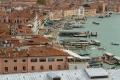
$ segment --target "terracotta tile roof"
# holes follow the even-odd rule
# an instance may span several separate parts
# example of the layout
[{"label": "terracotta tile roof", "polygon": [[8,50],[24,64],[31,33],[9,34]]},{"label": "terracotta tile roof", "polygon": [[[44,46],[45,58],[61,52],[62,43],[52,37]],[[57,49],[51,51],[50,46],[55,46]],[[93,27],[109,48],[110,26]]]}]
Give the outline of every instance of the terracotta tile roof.
[{"label": "terracotta tile roof", "polygon": [[0,39],[8,38],[12,36],[8,34],[5,33],[7,32],[4,32],[0,34]]},{"label": "terracotta tile roof", "polygon": [[7,15],[5,14],[0,14],[0,18],[2,19],[3,17],[5,19]]},{"label": "terracotta tile roof", "polygon": [[68,54],[64,52],[60,49],[53,47],[49,45],[45,46],[39,47],[30,47],[29,49],[30,53],[29,56],[33,57],[42,56],[40,57],[51,56],[68,56]]},{"label": "terracotta tile roof", "polygon": [[5,32],[2,30],[0,30],[0,35],[3,33]]},{"label": "terracotta tile roof", "polygon": [[29,51],[17,51],[17,48],[0,48],[0,57],[24,57],[28,56],[27,53]]},{"label": "terracotta tile roof", "polygon": [[68,54],[64,52],[59,48],[53,47],[49,45],[40,47],[32,46],[28,49],[30,50],[26,49],[19,50],[16,48],[0,48],[0,57],[40,57],[55,56],[70,56]]},{"label": "terracotta tile roof", "polygon": [[48,44],[52,42],[49,38],[44,37],[40,35],[31,35],[31,36],[30,40],[26,40],[24,43],[27,45],[41,45],[39,44],[44,45],[47,43],[48,43]]},{"label": "terracotta tile roof", "polygon": [[23,0],[23,2],[37,2],[37,0]]}]

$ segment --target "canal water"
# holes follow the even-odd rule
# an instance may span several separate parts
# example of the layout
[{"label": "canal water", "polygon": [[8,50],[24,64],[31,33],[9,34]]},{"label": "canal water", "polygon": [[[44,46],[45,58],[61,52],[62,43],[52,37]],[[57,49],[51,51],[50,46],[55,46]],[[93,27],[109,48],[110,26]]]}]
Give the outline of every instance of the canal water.
[{"label": "canal water", "polygon": [[[82,32],[87,32],[87,31],[95,33],[96,31],[98,35],[97,37],[89,37],[91,38],[87,37],[88,38],[77,37],[76,38],[85,39],[89,41],[94,40],[92,39],[96,39],[100,41],[101,42],[101,46],[91,46],[91,48],[84,50],[81,49],[73,50],[72,51],[78,54],[83,53],[91,53],[90,57],[93,57],[102,56],[104,52],[109,52],[113,54],[115,54],[115,55],[120,57],[120,45],[116,46],[117,45],[111,45],[112,41],[114,43],[120,44],[120,15],[116,14],[112,14],[111,17],[101,18],[96,17],[92,18],[86,18],[88,19],[84,22],[87,24],[84,24],[85,28],[75,28],[72,30],[76,30]],[[64,37],[60,36],[58,39],[58,41],[61,40],[71,38],[75,38],[75,37]],[[110,65],[104,64],[105,67],[109,68],[115,65]],[[94,21],[98,21],[100,24],[98,25],[91,23]],[[104,50],[98,50],[98,47],[102,47],[106,49]],[[117,66],[117,68],[120,68],[120,66]]]}]

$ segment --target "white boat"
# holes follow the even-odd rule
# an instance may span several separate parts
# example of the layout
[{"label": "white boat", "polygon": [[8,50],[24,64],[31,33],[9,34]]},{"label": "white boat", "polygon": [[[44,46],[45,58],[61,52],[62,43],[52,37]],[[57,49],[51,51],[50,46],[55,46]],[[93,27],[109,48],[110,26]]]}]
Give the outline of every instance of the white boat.
[{"label": "white boat", "polygon": [[92,43],[97,46],[100,46],[101,42],[97,40],[91,40]]},{"label": "white boat", "polygon": [[105,50],[105,48],[101,47],[99,47],[98,50]]},{"label": "white boat", "polygon": [[117,13],[120,15],[120,12]]},{"label": "white boat", "polygon": [[93,21],[93,24],[95,24],[99,25],[99,22],[95,21]]},{"label": "white boat", "polygon": [[72,27],[75,28],[83,28],[85,27],[81,24],[73,24]]}]

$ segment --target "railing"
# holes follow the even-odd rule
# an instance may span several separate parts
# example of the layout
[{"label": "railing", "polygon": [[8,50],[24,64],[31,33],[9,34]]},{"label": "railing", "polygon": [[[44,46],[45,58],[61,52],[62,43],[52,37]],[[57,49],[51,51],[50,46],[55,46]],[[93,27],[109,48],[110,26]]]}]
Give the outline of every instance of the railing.
[{"label": "railing", "polygon": [[69,64],[87,64],[87,62],[66,62]]}]

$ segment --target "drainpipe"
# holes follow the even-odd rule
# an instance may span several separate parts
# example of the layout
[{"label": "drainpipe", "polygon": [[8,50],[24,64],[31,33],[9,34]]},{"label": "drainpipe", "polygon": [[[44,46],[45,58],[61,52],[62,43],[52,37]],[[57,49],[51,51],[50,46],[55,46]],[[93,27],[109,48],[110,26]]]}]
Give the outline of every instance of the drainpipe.
[{"label": "drainpipe", "polygon": [[75,63],[75,56],[74,58],[74,65]]}]

